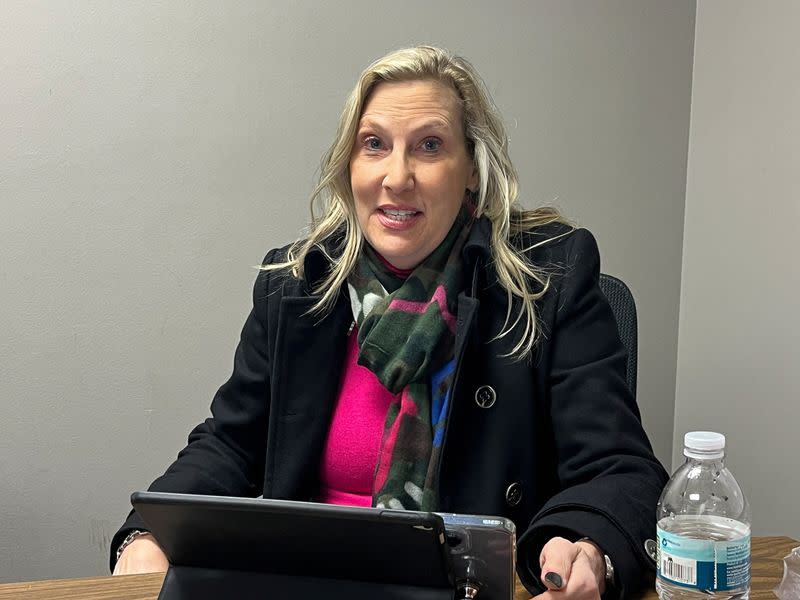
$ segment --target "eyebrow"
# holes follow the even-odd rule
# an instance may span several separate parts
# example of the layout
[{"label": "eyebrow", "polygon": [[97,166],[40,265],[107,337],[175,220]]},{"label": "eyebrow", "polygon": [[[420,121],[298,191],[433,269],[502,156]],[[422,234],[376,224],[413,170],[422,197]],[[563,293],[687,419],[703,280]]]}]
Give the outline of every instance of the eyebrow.
[{"label": "eyebrow", "polygon": [[[434,118],[427,119],[414,126],[411,130],[412,133],[416,133],[423,130],[451,130],[451,124],[443,119],[434,117]],[[358,128],[359,131],[365,128],[386,129],[387,127],[379,120],[369,117],[364,117],[359,121]]]}]

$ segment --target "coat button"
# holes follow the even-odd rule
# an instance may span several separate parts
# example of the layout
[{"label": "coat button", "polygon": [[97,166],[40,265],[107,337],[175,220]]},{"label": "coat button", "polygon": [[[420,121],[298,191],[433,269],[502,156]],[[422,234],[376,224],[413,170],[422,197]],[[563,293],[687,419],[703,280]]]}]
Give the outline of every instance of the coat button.
[{"label": "coat button", "polygon": [[647,539],[644,544],[645,551],[650,558],[655,562],[657,561],[657,544],[655,540],[651,539]]},{"label": "coat button", "polygon": [[507,504],[511,507],[517,506],[520,502],[522,498],[523,493],[521,484],[518,482],[514,482],[508,486],[507,490],[505,495]]},{"label": "coat button", "polygon": [[489,408],[493,406],[496,400],[496,392],[490,385],[482,385],[475,391],[475,400],[477,405],[482,408]]}]

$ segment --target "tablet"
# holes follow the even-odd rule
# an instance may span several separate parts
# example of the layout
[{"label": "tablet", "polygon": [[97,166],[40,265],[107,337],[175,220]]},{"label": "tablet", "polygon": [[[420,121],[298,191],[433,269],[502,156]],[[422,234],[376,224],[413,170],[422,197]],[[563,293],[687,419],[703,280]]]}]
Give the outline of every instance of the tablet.
[{"label": "tablet", "polygon": [[306,502],[150,492],[135,492],[131,498],[132,504],[161,546],[173,566],[244,571],[249,572],[453,589],[452,567],[442,517],[433,513],[372,508],[350,507]]}]

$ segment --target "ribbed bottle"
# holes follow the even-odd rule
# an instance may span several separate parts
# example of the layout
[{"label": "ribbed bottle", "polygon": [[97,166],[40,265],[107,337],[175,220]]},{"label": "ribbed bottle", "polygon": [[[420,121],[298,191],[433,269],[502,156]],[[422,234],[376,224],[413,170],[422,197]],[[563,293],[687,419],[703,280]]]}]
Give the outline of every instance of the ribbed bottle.
[{"label": "ribbed bottle", "polygon": [[750,549],[750,535],[751,519],[749,505],[739,485],[725,464],[725,436],[719,433],[698,431],[687,433],[684,439],[685,462],[673,475],[662,492],[657,509],[657,537],[658,549],[656,589],[661,600],[745,600],[749,598],[751,556]]}]

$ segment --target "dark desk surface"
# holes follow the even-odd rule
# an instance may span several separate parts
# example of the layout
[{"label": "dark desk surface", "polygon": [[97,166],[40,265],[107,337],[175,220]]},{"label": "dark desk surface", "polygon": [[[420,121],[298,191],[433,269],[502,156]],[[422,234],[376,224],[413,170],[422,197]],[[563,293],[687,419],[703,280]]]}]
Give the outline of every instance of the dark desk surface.
[{"label": "dark desk surface", "polygon": [[[0,600],[20,599],[25,600],[59,599],[64,600],[156,600],[159,593],[164,573],[155,574],[60,580],[48,580],[22,583],[0,584]],[[750,599],[755,600],[774,599],[773,589],[781,580],[783,572],[782,560],[799,542],[787,537],[754,537],[752,543],[752,572]],[[526,600],[530,597],[518,582],[515,600]],[[641,595],[641,600],[657,600],[657,595],[653,589]]]}]

